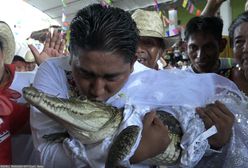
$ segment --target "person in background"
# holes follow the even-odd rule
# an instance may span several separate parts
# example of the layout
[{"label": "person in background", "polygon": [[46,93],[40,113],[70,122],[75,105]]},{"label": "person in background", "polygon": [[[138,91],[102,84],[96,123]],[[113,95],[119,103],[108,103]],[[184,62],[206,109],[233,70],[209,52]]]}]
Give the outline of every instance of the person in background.
[{"label": "person in background", "polygon": [[9,88],[13,80],[15,73],[15,66],[10,64],[13,58],[15,50],[15,42],[14,37],[10,28],[4,21],[0,21],[0,150],[0,165],[8,165],[12,163],[11,144],[11,136],[15,134],[19,133],[25,128],[30,131],[28,127],[26,127],[29,123],[29,105],[25,104],[18,104],[15,100],[21,96],[20,93]]},{"label": "person in background", "polygon": [[200,73],[216,73],[224,76],[228,78],[230,74],[231,68],[222,68],[221,62],[219,56],[219,55],[224,49],[226,45],[227,41],[222,36],[223,22],[221,18],[213,16],[212,17],[200,16],[198,17],[193,17],[187,24],[185,30],[185,39],[187,43],[187,53],[191,62],[191,67],[184,69],[191,72]]},{"label": "person in background", "polygon": [[248,42],[248,30],[247,32],[248,24],[248,11],[246,11],[238,16],[232,23],[229,29],[230,44],[233,50],[233,54],[235,59],[238,65],[234,68],[232,70],[230,79],[235,82],[241,91],[243,91],[246,96],[248,96]]},{"label": "person in background", "polygon": [[22,72],[26,71],[26,62],[24,58],[18,55],[15,55],[13,59],[12,64],[16,65],[15,66],[15,70],[18,72]]},{"label": "person in background", "polygon": [[[158,70],[159,69],[158,62],[161,59],[165,49],[164,35],[165,35],[164,31],[165,29],[162,21],[157,11],[147,11],[139,9],[137,9],[132,15],[132,17],[136,23],[139,30],[139,33],[140,37],[136,54],[137,60],[137,61],[150,68]],[[161,69],[162,68],[163,70],[163,66],[159,68]]]},{"label": "person in background", "polygon": [[[246,40],[247,42],[247,33],[246,29],[248,24],[248,12],[246,11],[241,14],[235,19],[234,20],[229,28],[230,47],[231,46],[232,47],[234,59],[235,59],[235,63],[237,63],[237,65],[229,70],[228,71],[227,75],[229,79],[233,81],[245,95],[248,95],[248,89],[247,85],[248,79],[247,75],[248,69],[246,65],[247,50],[246,50],[248,46],[247,45]],[[211,16],[216,13],[216,12],[224,1],[226,0],[211,0],[211,2],[208,6],[210,13],[206,12],[205,15],[207,16]],[[246,6],[244,10],[247,10]],[[246,5],[247,7],[247,3],[246,1]]]},{"label": "person in background", "polygon": [[[34,147],[33,140],[30,132],[27,133],[17,134],[15,134],[12,138],[12,162],[13,164],[24,165],[39,165],[40,163],[40,159],[39,153]],[[26,42],[22,43],[19,43],[19,47],[18,47],[16,52],[22,56],[22,57],[25,61],[25,72],[15,72],[15,76],[11,85],[10,88],[19,92],[22,93],[22,89],[33,84],[34,77],[38,68],[34,55],[31,52]],[[60,46],[63,42],[59,36],[56,36],[56,40],[51,40],[52,37],[51,34],[47,34],[46,40],[47,41],[43,43],[47,45],[45,46],[53,46],[53,48],[49,48],[49,51],[45,48],[43,48],[43,44],[41,45],[37,45],[37,41],[32,41],[36,53],[42,53],[43,49],[49,52],[49,54],[52,53],[57,53],[59,57],[59,48],[55,48],[51,43],[55,42],[54,43]],[[18,104],[19,103],[26,103],[26,102],[22,95],[21,97],[17,99]],[[40,64],[42,61],[41,59],[36,59],[39,61],[41,60]]]},{"label": "person in background", "polygon": [[35,69],[36,65],[34,57],[32,53],[30,52],[32,51],[27,51],[27,53],[26,53],[24,58],[18,55],[15,55],[13,59],[12,64],[14,64],[17,72],[21,72],[32,71]]},{"label": "person in background", "polygon": [[26,53],[24,58],[26,63],[26,71],[34,71],[36,67],[37,64],[36,64],[34,55],[32,53],[29,49]]}]

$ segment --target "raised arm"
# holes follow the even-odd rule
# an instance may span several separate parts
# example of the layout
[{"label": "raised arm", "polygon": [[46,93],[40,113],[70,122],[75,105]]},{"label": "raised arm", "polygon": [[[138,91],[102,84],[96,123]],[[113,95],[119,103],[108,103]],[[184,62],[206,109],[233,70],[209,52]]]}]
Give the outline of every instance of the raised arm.
[{"label": "raised arm", "polygon": [[206,16],[215,16],[222,3],[226,1],[227,0],[208,0],[207,3],[202,12],[201,15]]},{"label": "raised arm", "polygon": [[56,30],[55,29],[52,35],[50,34],[52,33],[48,33],[44,44],[44,48],[42,52],[40,54],[38,51],[32,44],[30,45],[29,46],[29,47],[35,58],[37,64],[39,65],[47,59],[51,57],[54,57],[63,56],[64,54],[65,41],[62,37],[61,33]]}]

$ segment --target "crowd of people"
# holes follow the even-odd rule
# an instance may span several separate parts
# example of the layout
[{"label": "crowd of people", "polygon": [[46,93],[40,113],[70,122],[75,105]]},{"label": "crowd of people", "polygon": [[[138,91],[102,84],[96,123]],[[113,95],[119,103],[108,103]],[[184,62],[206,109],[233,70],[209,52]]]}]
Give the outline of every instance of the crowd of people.
[{"label": "crowd of people", "polygon": [[[218,56],[224,49],[227,42],[222,36],[223,22],[221,18],[214,16],[217,10],[225,0],[208,0],[201,16],[194,17],[188,21],[185,30],[184,53],[189,58],[190,66],[182,69],[166,68],[164,57],[166,49],[166,41],[163,22],[157,12],[138,9],[132,15],[122,9],[94,4],[81,9],[73,19],[70,25],[69,55],[65,49],[65,39],[56,28],[52,34],[48,32],[42,42],[44,46],[40,50],[32,44],[28,45],[24,55],[15,55],[15,42],[14,37],[8,25],[0,21],[0,165],[17,164],[12,157],[16,149],[12,144],[14,137],[26,133],[32,141],[34,156],[31,161],[21,162],[19,164],[35,164],[47,167],[104,167],[110,145],[113,139],[109,139],[100,143],[89,145],[82,144],[78,139],[72,137],[64,139],[62,143],[52,143],[43,138],[44,135],[66,131],[66,129],[33,106],[24,101],[19,99],[22,95],[21,88],[30,85],[50,95],[66,98],[85,96],[91,100],[101,101],[119,108],[125,108],[127,104],[132,105],[138,109],[126,109],[129,113],[123,125],[127,126],[131,124],[137,125],[142,128],[138,139],[130,154],[117,166],[128,167],[152,167],[161,165],[146,165],[143,161],[162,153],[167,149],[171,142],[166,124],[162,123],[156,114],[156,109],[161,108],[170,113],[180,122],[183,132],[183,137],[181,141],[182,152],[179,162],[173,166],[190,167],[248,167],[247,125],[248,121],[247,97],[248,93],[248,48],[246,27],[248,27],[248,12],[243,12],[234,20],[229,29],[230,44],[233,50],[233,55],[236,65],[228,64]],[[27,72],[32,72],[32,81],[20,84]],[[128,98],[123,100],[120,94],[124,95]],[[28,157],[30,157],[30,153],[23,153]],[[146,110],[138,111],[146,106]]]}]

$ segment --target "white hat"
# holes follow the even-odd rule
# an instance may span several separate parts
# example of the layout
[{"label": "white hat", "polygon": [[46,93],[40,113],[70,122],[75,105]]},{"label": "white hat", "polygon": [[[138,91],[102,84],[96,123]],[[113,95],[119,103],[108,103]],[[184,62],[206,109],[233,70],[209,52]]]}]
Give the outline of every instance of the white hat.
[{"label": "white hat", "polygon": [[143,36],[154,37],[163,38],[165,37],[164,28],[163,22],[159,15],[159,13],[155,11],[149,11],[138,9],[132,14],[132,17],[135,22],[140,32],[139,36]]},{"label": "white hat", "polygon": [[2,44],[4,57],[4,63],[9,64],[11,63],[14,56],[15,50],[15,41],[14,36],[8,24],[2,21],[0,21],[0,40]]},{"label": "white hat", "polygon": [[29,49],[26,53],[24,58],[26,62],[35,62],[35,60],[34,56],[30,50]]}]

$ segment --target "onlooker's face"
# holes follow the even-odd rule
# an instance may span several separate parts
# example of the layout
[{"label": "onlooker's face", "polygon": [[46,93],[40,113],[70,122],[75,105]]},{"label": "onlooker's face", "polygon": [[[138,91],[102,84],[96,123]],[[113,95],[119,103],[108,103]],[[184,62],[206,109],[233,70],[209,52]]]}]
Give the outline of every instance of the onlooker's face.
[{"label": "onlooker's face", "polygon": [[201,33],[196,33],[192,35],[188,38],[187,45],[187,52],[191,62],[192,66],[192,67],[196,72],[201,73],[214,72],[218,69],[219,63],[219,52],[220,54],[219,44],[217,40],[215,39],[213,35],[208,35]]},{"label": "onlooker's face", "polygon": [[93,51],[86,52],[80,51],[78,56],[73,56],[71,64],[72,66],[72,74],[77,86],[80,90],[80,94],[86,96],[90,99],[96,100],[105,101],[119,91],[125,83],[133,69],[133,63],[126,63],[122,57],[116,54],[103,52]]},{"label": "onlooker's face", "polygon": [[11,63],[15,65],[15,70],[18,72],[22,72],[26,71],[26,63],[22,61],[14,61]]},{"label": "onlooker's face", "polygon": [[157,62],[158,60],[161,56],[163,52],[163,49],[162,49],[158,46],[151,43],[150,44],[144,43],[141,39],[138,44],[138,47],[136,53],[137,60],[144,65],[148,67],[153,69],[157,69]]},{"label": "onlooker's face", "polygon": [[236,60],[237,63],[239,64],[246,74],[247,78],[248,76],[248,30],[248,23],[246,22],[241,24],[235,29],[234,33],[233,42],[233,50],[234,56]]},{"label": "onlooker's face", "polygon": [[34,62],[26,62],[26,71],[33,71],[35,69],[36,63]]}]

